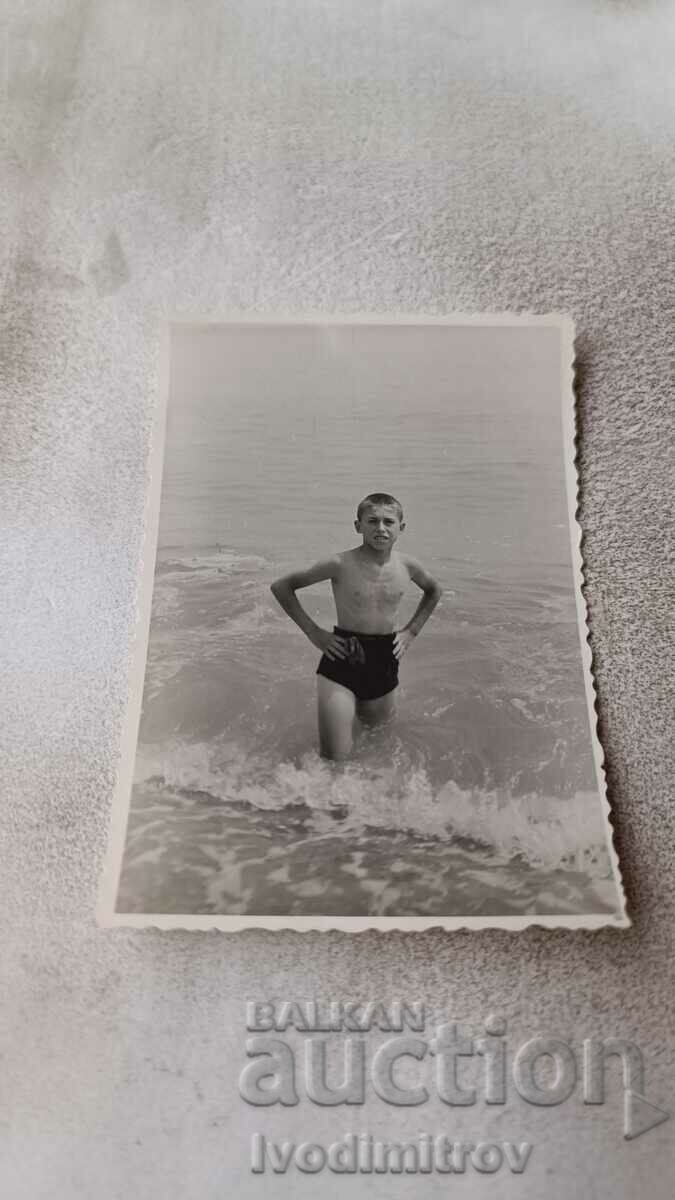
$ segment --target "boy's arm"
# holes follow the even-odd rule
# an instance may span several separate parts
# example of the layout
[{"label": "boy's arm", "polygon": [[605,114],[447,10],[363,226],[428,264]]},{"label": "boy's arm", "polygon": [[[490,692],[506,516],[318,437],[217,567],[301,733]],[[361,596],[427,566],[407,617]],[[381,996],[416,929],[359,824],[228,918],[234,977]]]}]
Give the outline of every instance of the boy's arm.
[{"label": "boy's arm", "polygon": [[411,579],[422,590],[423,595],[415,612],[403,630],[397,633],[394,645],[394,652],[397,658],[401,658],[414,638],[420,631],[434,610],[439,601],[442,594],[442,589],[438,582],[433,578],[417,560],[406,557],[405,562]]},{"label": "boy's arm", "polygon": [[271,583],[271,591],[284,610],[306,635],[312,643],[332,660],[337,657],[344,658],[348,652],[346,644],[341,637],[320,627],[303,608],[295,595],[296,591],[321,581],[336,578],[341,563],[337,555],[316,563],[308,569],[292,572]]}]

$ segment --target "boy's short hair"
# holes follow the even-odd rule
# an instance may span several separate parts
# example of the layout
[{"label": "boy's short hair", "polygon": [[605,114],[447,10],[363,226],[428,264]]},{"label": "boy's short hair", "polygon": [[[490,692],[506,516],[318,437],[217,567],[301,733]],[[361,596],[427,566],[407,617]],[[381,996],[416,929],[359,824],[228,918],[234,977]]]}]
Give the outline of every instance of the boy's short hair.
[{"label": "boy's short hair", "polygon": [[401,504],[396,498],[389,494],[383,493],[372,493],[365,497],[359,504],[357,510],[357,520],[360,522],[364,509],[378,505],[392,507],[396,510],[399,522],[403,521],[403,510]]}]

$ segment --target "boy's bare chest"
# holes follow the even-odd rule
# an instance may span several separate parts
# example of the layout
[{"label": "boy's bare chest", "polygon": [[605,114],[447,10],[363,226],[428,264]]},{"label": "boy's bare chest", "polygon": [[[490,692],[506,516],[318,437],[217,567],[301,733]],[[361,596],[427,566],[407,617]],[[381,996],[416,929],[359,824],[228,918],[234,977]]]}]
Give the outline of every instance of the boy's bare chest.
[{"label": "boy's bare chest", "polygon": [[401,600],[410,577],[402,563],[379,566],[365,568],[358,566],[347,566],[342,573],[336,588],[351,605],[384,608],[396,607]]}]

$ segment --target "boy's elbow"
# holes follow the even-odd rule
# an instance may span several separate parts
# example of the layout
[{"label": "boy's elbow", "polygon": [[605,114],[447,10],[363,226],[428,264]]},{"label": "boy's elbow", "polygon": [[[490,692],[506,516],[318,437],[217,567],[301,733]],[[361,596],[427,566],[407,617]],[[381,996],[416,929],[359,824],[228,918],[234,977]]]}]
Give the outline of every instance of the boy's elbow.
[{"label": "boy's elbow", "polygon": [[281,578],[272,582],[270,589],[275,598],[279,600],[283,596],[288,594],[292,589],[289,585],[288,579]]}]

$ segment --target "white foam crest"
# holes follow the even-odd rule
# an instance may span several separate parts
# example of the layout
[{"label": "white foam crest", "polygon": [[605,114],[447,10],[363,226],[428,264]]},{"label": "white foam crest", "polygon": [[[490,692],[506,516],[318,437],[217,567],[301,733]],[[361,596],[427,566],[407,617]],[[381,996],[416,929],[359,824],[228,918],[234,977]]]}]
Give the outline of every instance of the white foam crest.
[{"label": "white foam crest", "polygon": [[462,789],[451,780],[440,789],[437,799],[449,811],[453,831],[459,836],[489,845],[508,857],[520,855],[534,865],[550,868],[580,869],[596,877],[604,877],[610,874],[610,865],[598,816],[598,797],[594,793],[580,792],[565,798],[547,796],[534,793],[514,796],[507,790]]},{"label": "white foam crest", "polygon": [[317,827],[335,830],[334,816],[339,809],[341,831],[362,834],[368,827],[429,838],[462,839],[487,847],[498,862],[507,862],[519,856],[538,868],[581,870],[587,875],[604,879],[611,868],[597,817],[598,801],[594,793],[577,793],[568,799],[535,794],[515,796],[508,790],[463,789],[451,780],[434,790],[424,766],[400,762],[378,767],[356,761],[340,768],[323,760],[312,750],[299,761],[274,763],[235,744],[189,743],[177,741],[157,748],[139,747],[136,770],[136,783],[153,781],[158,788],[205,793],[217,801],[248,804],[259,810],[277,812],[299,805],[311,810]]},{"label": "white foam crest", "polygon": [[225,635],[239,642],[252,639],[259,640],[262,629],[267,629],[280,622],[281,618],[269,603],[256,599],[252,607],[228,619],[223,629],[218,634],[220,640]]},{"label": "white foam crest", "polygon": [[243,570],[260,570],[273,565],[263,556],[252,554],[245,554],[230,550],[209,548],[204,550],[166,551],[160,552],[157,561],[163,572],[168,573],[173,569],[183,572],[187,570],[213,573]]},{"label": "white foam crest", "polygon": [[134,775],[136,784],[155,780],[160,781],[168,788],[207,792],[216,798],[226,799],[231,797],[222,794],[222,788],[227,779],[227,762],[223,755],[224,747],[219,747],[219,758],[224,758],[223,763],[213,766],[214,748],[212,744],[204,742],[188,742],[177,739],[157,746],[138,746]]}]

